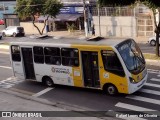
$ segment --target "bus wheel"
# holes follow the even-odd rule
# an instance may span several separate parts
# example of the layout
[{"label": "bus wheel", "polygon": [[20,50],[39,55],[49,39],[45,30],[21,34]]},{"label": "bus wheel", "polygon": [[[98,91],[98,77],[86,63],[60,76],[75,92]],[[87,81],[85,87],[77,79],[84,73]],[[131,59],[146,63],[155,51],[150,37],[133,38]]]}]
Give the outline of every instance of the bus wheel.
[{"label": "bus wheel", "polygon": [[105,85],[103,89],[105,93],[109,94],[110,95],[114,95],[118,93],[117,89],[114,85],[110,84],[109,85]]},{"label": "bus wheel", "polygon": [[53,87],[54,85],[53,81],[50,77],[46,77],[44,80],[45,85],[49,87]]}]

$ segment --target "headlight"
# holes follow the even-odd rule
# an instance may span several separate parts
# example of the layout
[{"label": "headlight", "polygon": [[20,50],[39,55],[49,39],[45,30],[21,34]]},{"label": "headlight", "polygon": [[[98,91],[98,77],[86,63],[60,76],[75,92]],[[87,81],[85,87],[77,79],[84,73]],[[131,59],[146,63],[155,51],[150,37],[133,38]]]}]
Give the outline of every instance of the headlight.
[{"label": "headlight", "polygon": [[130,82],[132,83],[136,83],[135,79],[134,79],[131,77],[129,77]]}]

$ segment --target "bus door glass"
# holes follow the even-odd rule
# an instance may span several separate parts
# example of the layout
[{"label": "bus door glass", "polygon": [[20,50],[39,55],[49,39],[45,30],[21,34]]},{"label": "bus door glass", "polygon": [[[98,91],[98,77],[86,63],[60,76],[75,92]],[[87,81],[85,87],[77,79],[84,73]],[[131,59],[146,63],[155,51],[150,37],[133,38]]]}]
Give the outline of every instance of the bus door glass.
[{"label": "bus door glass", "polygon": [[99,70],[98,57],[98,52],[84,51],[81,52],[82,58],[83,71],[84,81],[84,85],[90,87],[94,87],[99,88],[100,86]]},{"label": "bus door glass", "polygon": [[35,79],[35,74],[34,70],[33,59],[32,48],[22,48],[22,53],[24,66],[25,74],[26,79]]},{"label": "bus door glass", "polygon": [[21,57],[20,48],[18,45],[12,45],[11,48],[11,55],[13,70],[13,72],[16,77],[23,79],[25,78],[24,73],[22,61]]}]

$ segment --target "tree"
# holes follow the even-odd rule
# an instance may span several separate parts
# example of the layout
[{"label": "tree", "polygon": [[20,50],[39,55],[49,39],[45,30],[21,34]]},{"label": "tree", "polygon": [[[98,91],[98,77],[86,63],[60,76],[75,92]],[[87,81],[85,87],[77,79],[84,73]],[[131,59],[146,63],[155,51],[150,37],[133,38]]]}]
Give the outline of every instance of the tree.
[{"label": "tree", "polygon": [[[159,56],[159,44],[160,28],[160,1],[158,0],[98,0],[98,2],[97,3],[101,6],[114,6],[112,7],[117,6],[125,6],[134,4],[139,3],[141,3],[145,5],[151,9],[153,13],[154,21],[155,28],[156,38],[156,55]],[[159,20],[157,24],[156,20],[156,16],[157,12],[155,11],[158,11],[159,15]]]},{"label": "tree", "polygon": [[[38,31],[40,35],[43,35],[44,30],[48,19],[49,17],[53,18],[57,16],[56,15],[60,12],[60,10],[63,6],[64,5],[57,0],[17,0],[16,8],[15,11],[21,19],[26,19],[24,18],[30,17],[32,18],[32,22],[34,26]],[[41,15],[45,16],[44,25],[43,29],[41,31],[35,23],[36,17],[37,16],[41,16]]]},{"label": "tree", "polygon": [[[156,38],[156,56],[160,56],[159,53],[159,44],[160,30],[160,1],[158,0],[140,0],[143,4],[147,6],[152,10],[154,19],[155,30]],[[157,23],[156,20],[156,16],[158,10],[159,17],[159,21]]]}]

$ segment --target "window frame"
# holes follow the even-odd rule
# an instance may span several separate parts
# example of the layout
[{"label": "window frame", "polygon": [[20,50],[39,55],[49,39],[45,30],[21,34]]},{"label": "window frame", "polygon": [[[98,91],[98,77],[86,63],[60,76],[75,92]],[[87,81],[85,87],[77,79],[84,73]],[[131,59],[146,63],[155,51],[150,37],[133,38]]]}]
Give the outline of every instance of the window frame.
[{"label": "window frame", "polygon": [[[34,63],[39,64],[44,64],[45,60],[44,59],[44,48],[41,46],[33,46],[33,53],[34,59]],[[35,48],[39,48],[37,47],[42,48],[42,54],[38,54],[36,53],[35,55]],[[35,57],[37,59],[36,57],[43,57],[43,61],[41,62],[39,62],[35,61]]]},{"label": "window frame", "polygon": [[[63,62],[61,62],[63,66],[77,67],[79,67],[80,62],[79,61],[79,50],[76,48],[61,48],[61,61]],[[71,55],[71,51],[70,54],[69,52],[70,56],[64,55],[63,50],[66,49],[67,49],[67,53],[70,49],[70,52],[72,49],[74,53]],[[68,64],[64,64],[64,60],[66,59],[70,59],[67,61],[69,61]],[[72,55],[75,54],[75,51],[73,50],[77,50],[77,55]],[[77,60],[77,66],[75,63],[75,60]],[[75,64],[71,64],[69,62],[71,61]]]},{"label": "window frame", "polygon": [[[21,62],[21,57],[20,46],[18,45],[12,45],[11,47],[11,51],[12,61],[17,62]],[[18,49],[18,54],[17,52],[16,54],[17,50],[14,54],[13,49],[12,47],[17,47]],[[14,56],[13,58],[14,55],[19,55],[19,56],[18,60],[15,60]],[[16,56],[16,57],[17,57],[18,56]]]},{"label": "window frame", "polygon": [[[62,61],[61,54],[61,49],[58,47],[44,47],[44,56],[45,62],[44,60],[45,64],[52,65],[61,65]],[[59,51],[58,50],[59,54],[60,55],[55,55],[57,56],[50,54],[46,54],[46,52],[47,48],[58,49]],[[55,64],[51,62],[51,58],[52,60],[54,58],[59,58],[57,59]],[[50,62],[47,63],[46,61],[46,57],[50,57]],[[59,59],[59,60],[58,61],[58,59]],[[60,63],[57,63],[58,62]]]},{"label": "window frame", "polygon": [[[101,54],[103,65],[105,70],[114,74],[118,75],[122,77],[125,77],[125,74],[122,63],[121,62],[116,53],[112,50],[101,50]],[[104,55],[103,51],[109,51],[114,53],[116,58],[117,58],[118,62],[121,64],[121,68],[123,69],[117,69],[119,68],[115,69],[107,68],[105,63],[106,61],[104,58],[104,57],[103,53]],[[110,53],[105,53],[108,54],[112,54]],[[107,57],[108,57],[108,56],[107,55]]]}]

